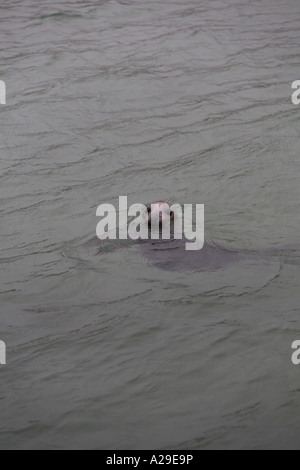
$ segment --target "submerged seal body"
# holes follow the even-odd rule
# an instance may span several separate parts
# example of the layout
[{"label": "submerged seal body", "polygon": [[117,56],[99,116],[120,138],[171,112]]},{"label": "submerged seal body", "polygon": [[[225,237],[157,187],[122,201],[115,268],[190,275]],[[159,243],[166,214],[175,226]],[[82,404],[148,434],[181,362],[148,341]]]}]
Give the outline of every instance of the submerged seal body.
[{"label": "submerged seal body", "polygon": [[162,269],[173,271],[188,271],[192,272],[201,271],[213,271],[221,269],[232,263],[243,259],[244,255],[237,250],[229,249],[210,241],[206,241],[202,249],[198,251],[186,251],[185,247],[186,239],[177,240],[173,239],[171,240],[162,240],[150,241],[142,244],[142,254],[154,265]]}]

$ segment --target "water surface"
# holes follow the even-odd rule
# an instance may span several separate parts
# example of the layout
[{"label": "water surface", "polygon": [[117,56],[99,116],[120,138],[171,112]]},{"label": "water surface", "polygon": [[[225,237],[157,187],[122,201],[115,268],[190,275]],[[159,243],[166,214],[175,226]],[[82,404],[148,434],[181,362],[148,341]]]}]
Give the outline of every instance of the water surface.
[{"label": "water surface", "polygon": [[256,250],[299,243],[299,109],[291,103],[291,83],[299,78],[300,4],[294,0],[213,0],[157,1],[153,0],[67,1],[12,0],[1,5],[0,79],[7,84],[7,106],[1,106],[0,213],[0,291],[1,313],[0,339],[6,342],[8,365],[0,369],[0,449],[64,449],[68,448],[133,449],[299,448],[300,418],[299,371],[291,362],[291,343],[300,337],[299,316],[299,266],[285,263],[275,256],[231,264],[215,272],[168,271],[160,268],[142,255],[138,245],[97,255],[82,242],[95,235],[97,205],[104,203],[117,204],[119,195],[128,195],[130,204],[159,200],[206,205],[206,237],[226,246]]}]

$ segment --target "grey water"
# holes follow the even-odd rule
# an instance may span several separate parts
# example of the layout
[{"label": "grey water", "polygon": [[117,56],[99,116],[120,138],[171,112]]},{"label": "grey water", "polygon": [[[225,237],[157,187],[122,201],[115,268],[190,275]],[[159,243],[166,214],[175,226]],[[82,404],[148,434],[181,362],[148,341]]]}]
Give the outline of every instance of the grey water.
[{"label": "grey water", "polygon": [[[0,449],[300,449],[300,369],[291,362],[292,342],[300,338],[299,305],[299,263],[286,263],[271,252],[286,246],[294,246],[293,257],[300,258],[299,163],[300,108],[292,104],[292,82],[299,79],[300,5],[297,0],[161,0],[67,0],[11,0],[0,5],[0,77],[7,85],[7,105],[0,105],[0,241],[0,339],[7,344],[7,365],[0,367]],[[258,251],[257,257],[228,264],[217,270],[168,270],[144,256],[138,244],[100,253],[85,242],[95,236],[97,206],[104,203],[117,204],[120,195],[127,195],[131,204],[161,200],[205,205],[205,232],[207,239],[233,249]],[[259,257],[260,250],[270,250],[270,256]]]}]

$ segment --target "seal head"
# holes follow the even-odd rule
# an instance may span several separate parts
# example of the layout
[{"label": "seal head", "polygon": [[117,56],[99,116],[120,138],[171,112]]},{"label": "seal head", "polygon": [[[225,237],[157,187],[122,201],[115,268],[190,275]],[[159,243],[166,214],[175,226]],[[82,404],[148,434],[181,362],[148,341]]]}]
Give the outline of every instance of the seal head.
[{"label": "seal head", "polygon": [[147,211],[145,214],[145,218],[150,228],[154,224],[162,230],[163,223],[169,221],[170,223],[174,222],[174,212],[171,208],[171,204],[167,202],[161,201],[157,201],[147,206]]}]

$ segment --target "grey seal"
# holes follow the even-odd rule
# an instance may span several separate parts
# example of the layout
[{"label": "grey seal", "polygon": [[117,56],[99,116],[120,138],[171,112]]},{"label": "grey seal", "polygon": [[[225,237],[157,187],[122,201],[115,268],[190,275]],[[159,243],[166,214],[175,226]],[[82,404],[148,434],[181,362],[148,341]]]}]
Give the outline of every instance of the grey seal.
[{"label": "grey seal", "polygon": [[230,264],[245,260],[256,260],[262,257],[270,259],[276,257],[290,264],[300,264],[295,252],[297,252],[299,257],[299,250],[293,246],[285,249],[250,250],[227,247],[215,242],[209,240],[205,240],[203,248],[197,251],[187,251],[185,247],[187,241],[185,237],[181,239],[177,239],[171,234],[170,239],[165,240],[160,237],[157,239],[151,239],[151,230],[153,222],[161,229],[163,221],[170,217],[171,228],[177,215],[170,210],[171,204],[162,200],[148,205],[147,204],[144,216],[145,223],[148,224],[149,236],[148,240],[108,240],[102,241],[94,238],[94,243],[98,248],[98,254],[106,253],[113,250],[136,245],[140,247],[142,255],[152,264],[161,269],[172,271],[203,272],[207,271],[211,272],[226,268]]}]

